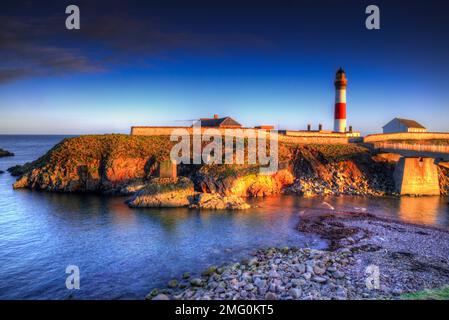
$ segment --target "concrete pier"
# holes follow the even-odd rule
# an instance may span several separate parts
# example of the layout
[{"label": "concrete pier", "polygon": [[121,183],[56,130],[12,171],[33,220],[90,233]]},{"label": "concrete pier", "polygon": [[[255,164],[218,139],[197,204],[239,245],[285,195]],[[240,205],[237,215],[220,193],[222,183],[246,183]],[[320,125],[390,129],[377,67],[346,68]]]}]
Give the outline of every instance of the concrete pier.
[{"label": "concrete pier", "polygon": [[395,169],[394,176],[397,191],[402,195],[418,195],[435,196],[440,195],[440,190],[437,166],[435,163],[435,159],[429,158],[414,157],[412,158],[402,157],[397,164]]},{"label": "concrete pier", "polygon": [[159,163],[159,177],[162,178],[169,178],[176,179],[177,177],[177,167],[176,163],[170,160],[166,161],[163,161]]}]

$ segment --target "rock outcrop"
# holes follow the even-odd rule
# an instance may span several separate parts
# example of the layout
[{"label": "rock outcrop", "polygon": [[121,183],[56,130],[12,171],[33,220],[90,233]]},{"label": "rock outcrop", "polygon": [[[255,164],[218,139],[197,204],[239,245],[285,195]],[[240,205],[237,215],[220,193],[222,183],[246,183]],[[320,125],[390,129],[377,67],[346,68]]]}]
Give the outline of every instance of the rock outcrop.
[{"label": "rock outcrop", "polygon": [[204,193],[217,193],[223,196],[254,197],[259,197],[275,195],[281,193],[282,188],[293,183],[294,179],[293,175],[287,170],[282,170],[272,175],[264,175],[259,173],[259,166],[231,165],[205,165],[199,170],[195,180],[200,190]]},{"label": "rock outcrop", "polygon": [[0,148],[0,157],[7,157],[14,156],[14,153],[12,153],[6,150],[4,150]]},{"label": "rock outcrop", "polygon": [[139,191],[128,201],[128,205],[131,207],[183,207],[189,206],[193,202],[193,198],[195,194],[193,182],[189,179],[184,177],[174,179],[166,178],[153,178],[144,188]]},{"label": "rock outcrop", "polygon": [[[376,154],[364,147],[356,145],[304,145],[279,142],[279,162],[289,164],[272,176],[259,174],[259,165],[179,165],[178,175],[191,178],[196,192],[218,194],[223,197],[236,196],[241,198],[270,196],[284,192],[302,195],[360,195],[381,196],[387,194],[395,194],[395,186],[393,174],[398,158],[388,154]],[[42,157],[33,162],[7,169],[11,174],[19,177],[13,188],[26,188],[62,192],[96,192],[131,195],[144,188],[149,181],[156,176],[159,163],[168,159],[173,144],[167,136],[96,135],[65,139]],[[441,167],[439,174],[440,186],[443,194],[447,193],[449,182],[449,171]]]},{"label": "rock outcrop", "polygon": [[8,169],[13,174],[21,176],[14,185],[14,188],[25,188],[64,192],[91,192],[118,193],[125,186],[137,179],[147,179],[154,175],[157,169],[157,163],[168,158],[172,143],[167,137],[146,137],[123,135],[99,135],[95,136],[83,136],[64,140],[53,148],[45,155],[32,163],[28,163],[23,166],[18,166]]},{"label": "rock outcrop", "polygon": [[439,182],[441,195],[445,196],[449,195],[449,169],[442,167],[438,167]]},{"label": "rock outcrop", "polygon": [[138,183],[131,185],[131,188],[138,186],[139,190],[127,202],[130,207],[139,208],[154,208],[187,207],[198,209],[229,210],[238,210],[251,208],[242,198],[234,195],[228,196],[223,196],[217,193],[199,193],[194,191],[194,185],[192,181],[184,176],[176,179],[164,178],[154,178],[143,187]]},{"label": "rock outcrop", "polygon": [[192,208],[206,209],[221,210],[240,210],[249,209],[250,205],[245,202],[241,197],[234,195],[227,196],[223,196],[217,193],[202,193],[195,196],[193,203],[189,206]]},{"label": "rock outcrop", "polygon": [[26,165],[18,165],[11,167],[7,169],[7,170],[11,175],[15,177],[19,177],[23,175],[26,171]]},{"label": "rock outcrop", "polygon": [[321,195],[367,195],[378,196],[394,193],[395,187],[393,175],[395,166],[395,162],[390,159],[386,159],[372,154],[368,149],[354,145],[307,145],[296,148],[293,154],[294,171],[296,179],[295,184],[286,190],[289,192],[298,193],[306,196]]}]

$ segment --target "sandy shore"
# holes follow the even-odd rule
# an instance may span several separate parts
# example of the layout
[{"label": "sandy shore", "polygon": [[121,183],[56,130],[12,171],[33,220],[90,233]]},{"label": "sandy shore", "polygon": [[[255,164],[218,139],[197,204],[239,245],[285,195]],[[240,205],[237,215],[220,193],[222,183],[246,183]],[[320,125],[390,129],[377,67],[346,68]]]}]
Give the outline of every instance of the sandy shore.
[{"label": "sandy shore", "polygon": [[154,290],[146,297],[150,299],[333,299],[395,299],[406,293],[427,289],[439,288],[449,283],[449,232],[431,227],[419,226],[392,220],[382,219],[366,213],[334,212],[313,212],[302,217],[297,229],[301,232],[318,234],[329,242],[328,250],[321,250],[286,248],[273,248],[258,250],[251,259],[217,268],[213,266],[197,277],[187,275],[170,281],[168,288]]}]

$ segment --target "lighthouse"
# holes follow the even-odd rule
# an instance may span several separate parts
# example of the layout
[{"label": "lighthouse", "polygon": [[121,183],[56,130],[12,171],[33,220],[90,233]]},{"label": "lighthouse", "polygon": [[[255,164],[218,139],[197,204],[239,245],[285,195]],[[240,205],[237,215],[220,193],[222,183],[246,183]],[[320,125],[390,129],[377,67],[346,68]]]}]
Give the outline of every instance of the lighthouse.
[{"label": "lighthouse", "polygon": [[344,70],[340,67],[336,74],[336,77],[334,82],[335,86],[336,93],[335,98],[335,106],[334,127],[334,131],[337,132],[342,132],[342,133],[346,132],[347,123],[346,122],[346,93],[347,81],[346,76]]}]

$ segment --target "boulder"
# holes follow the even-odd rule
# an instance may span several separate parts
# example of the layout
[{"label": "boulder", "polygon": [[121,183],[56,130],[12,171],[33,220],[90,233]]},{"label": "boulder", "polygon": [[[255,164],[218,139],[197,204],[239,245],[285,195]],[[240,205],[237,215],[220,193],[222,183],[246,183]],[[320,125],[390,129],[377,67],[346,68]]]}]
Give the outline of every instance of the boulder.
[{"label": "boulder", "polygon": [[14,156],[14,153],[12,153],[6,150],[4,150],[0,148],[0,157],[7,157]]},{"label": "boulder", "polygon": [[147,182],[142,179],[136,179],[126,184],[120,189],[119,194],[124,195],[132,195],[141,190],[145,188],[147,184]]},{"label": "boulder", "polygon": [[247,209],[251,206],[245,202],[242,198],[234,195],[227,196],[223,196],[217,193],[201,193],[195,197],[194,203],[189,207],[194,208],[206,209],[225,210],[225,209],[236,210]]},{"label": "boulder", "polygon": [[189,206],[195,193],[193,183],[189,178],[183,177],[174,179],[168,178],[153,178],[144,188],[139,191],[127,202],[130,207],[182,207]]}]

